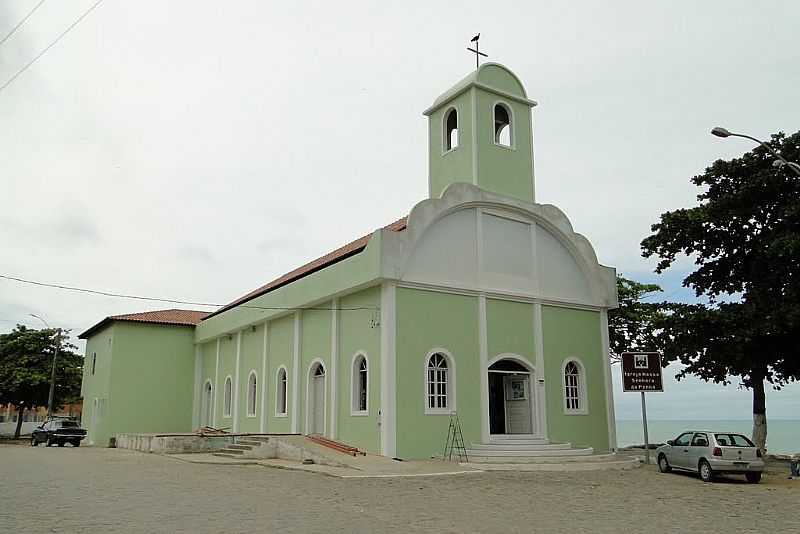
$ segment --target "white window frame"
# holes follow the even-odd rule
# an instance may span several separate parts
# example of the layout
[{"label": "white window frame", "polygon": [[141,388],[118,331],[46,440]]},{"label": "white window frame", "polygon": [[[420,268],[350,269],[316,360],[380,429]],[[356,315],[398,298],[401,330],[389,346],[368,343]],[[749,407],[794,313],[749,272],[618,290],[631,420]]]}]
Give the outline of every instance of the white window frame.
[{"label": "white window frame", "polygon": [[[589,411],[587,399],[587,384],[585,367],[582,361],[576,357],[568,357],[562,363],[560,369],[562,387],[561,394],[563,413],[566,415],[588,415]],[[568,407],[566,391],[567,386],[566,379],[566,366],[571,362],[575,363],[578,370],[577,381],[578,394],[577,398],[579,405],[577,409]]]},{"label": "white window frame", "polygon": [[[496,100],[492,105],[492,116],[491,133],[494,145],[501,148],[512,150],[516,150],[516,142],[515,127],[516,121],[512,107],[507,102],[500,100]],[[502,106],[507,112],[509,119],[509,135],[510,143],[507,145],[498,142],[495,134],[496,116],[496,109],[498,105]]]},{"label": "white window frame", "polygon": [[[442,133],[442,156],[458,149],[461,145],[461,126],[460,122],[461,114],[457,106],[450,106],[445,112],[442,117],[441,131]],[[449,140],[447,129],[447,119],[453,110],[456,114],[456,130],[457,134],[456,139],[456,143],[455,147],[447,148]]]},{"label": "white window frame", "polygon": [[[448,350],[441,347],[437,347],[428,352],[423,362],[423,391],[424,413],[427,415],[449,415],[456,410],[456,370],[455,361],[452,355]],[[447,367],[447,391],[445,395],[447,406],[443,408],[429,406],[428,389],[428,369],[430,360],[433,355],[438,353],[444,356]]]},{"label": "white window frame", "polygon": [[[208,422],[210,427],[213,421],[214,401],[214,395],[215,393],[212,381],[210,378],[203,383],[201,396],[200,407],[201,424],[203,423],[202,419],[204,415]],[[209,396],[208,394],[208,406],[206,406],[207,390],[211,391]],[[204,408],[208,413],[203,414]]]},{"label": "white window frame", "polygon": [[[249,418],[253,418],[257,416],[258,404],[257,405],[258,397],[258,381],[256,369],[251,369],[248,375],[247,386],[247,397],[246,416]],[[251,410],[251,402],[253,410]]]},{"label": "white window frame", "polygon": [[[280,418],[284,418],[288,417],[288,397],[289,377],[287,368],[284,364],[277,368],[275,378],[276,382],[275,393],[275,417]],[[283,403],[284,411],[279,411],[280,404],[280,399],[281,391],[283,394]],[[282,370],[284,374],[284,381],[281,383],[280,376]]]},{"label": "white window frame", "polygon": [[[350,398],[351,416],[369,416],[369,406],[370,364],[366,352],[362,351],[358,351],[353,356],[351,363],[351,393]],[[360,361],[363,360],[366,364],[366,410],[361,410],[359,405],[360,371]]]},{"label": "white window frame", "polygon": [[232,418],[233,394],[233,381],[231,375],[227,375],[223,383],[223,418]]}]

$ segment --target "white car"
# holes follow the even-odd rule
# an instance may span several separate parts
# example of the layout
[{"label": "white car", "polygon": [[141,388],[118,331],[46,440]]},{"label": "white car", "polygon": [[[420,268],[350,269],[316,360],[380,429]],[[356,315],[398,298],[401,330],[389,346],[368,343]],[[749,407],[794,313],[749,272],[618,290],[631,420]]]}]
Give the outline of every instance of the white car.
[{"label": "white car", "polygon": [[697,472],[703,481],[711,482],[716,474],[725,473],[744,474],[749,483],[759,483],[765,466],[761,452],[750,439],[738,433],[706,431],[687,431],[657,449],[656,454],[659,470],[663,473],[667,473],[674,469]]}]

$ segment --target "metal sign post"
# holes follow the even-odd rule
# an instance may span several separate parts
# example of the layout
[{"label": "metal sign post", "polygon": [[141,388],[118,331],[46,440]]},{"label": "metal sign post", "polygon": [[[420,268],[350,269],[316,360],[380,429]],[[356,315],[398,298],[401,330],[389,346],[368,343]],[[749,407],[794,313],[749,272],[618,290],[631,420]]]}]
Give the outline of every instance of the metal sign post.
[{"label": "metal sign post", "polygon": [[650,464],[650,455],[646,408],[645,392],[663,392],[663,379],[659,353],[634,352],[622,354],[622,379],[624,392],[638,391],[641,395],[643,429],[645,452],[645,463]]}]

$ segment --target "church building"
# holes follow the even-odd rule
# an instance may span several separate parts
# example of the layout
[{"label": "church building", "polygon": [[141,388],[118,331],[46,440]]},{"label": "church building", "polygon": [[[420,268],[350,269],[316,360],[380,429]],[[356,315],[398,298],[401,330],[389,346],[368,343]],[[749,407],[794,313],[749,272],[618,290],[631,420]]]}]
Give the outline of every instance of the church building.
[{"label": "church building", "polygon": [[109,317],[80,335],[87,340],[83,385],[84,421],[91,443],[104,446],[116,432],[187,432],[205,425],[241,433],[293,433],[322,435],[372,453],[407,459],[441,456],[452,413],[457,414],[468,450],[519,439],[519,443],[568,443],[576,450],[609,451],[616,447],[606,311],[617,306],[615,269],[600,265],[588,239],[574,231],[565,214],[553,205],[536,203],[532,143],[532,110],[536,106],[515,74],[502,65],[487,62],[439,96],[424,113],[429,123],[429,197],[412,207],[408,215],[252,291],[212,313],[173,310]]}]

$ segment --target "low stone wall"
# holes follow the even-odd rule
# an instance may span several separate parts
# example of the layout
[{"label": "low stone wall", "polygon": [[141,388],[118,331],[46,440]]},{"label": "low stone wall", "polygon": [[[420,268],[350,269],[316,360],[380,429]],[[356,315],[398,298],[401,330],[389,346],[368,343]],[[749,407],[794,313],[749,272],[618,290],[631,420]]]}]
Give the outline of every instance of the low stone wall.
[{"label": "low stone wall", "polygon": [[163,434],[115,434],[116,448],[135,450],[149,453],[164,454],[187,453],[206,453],[219,451],[229,444],[234,442],[234,436],[203,436],[192,434],[177,434],[173,435]]}]

